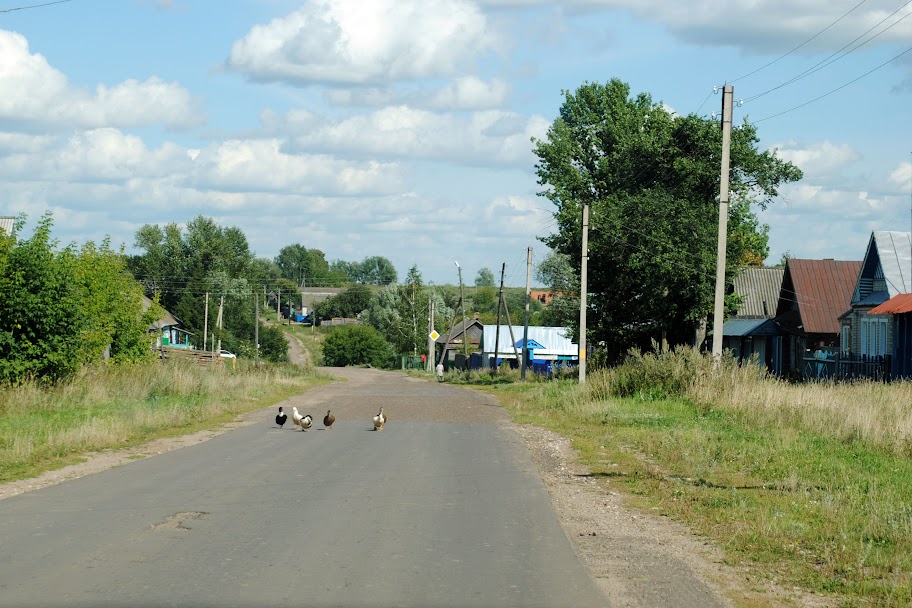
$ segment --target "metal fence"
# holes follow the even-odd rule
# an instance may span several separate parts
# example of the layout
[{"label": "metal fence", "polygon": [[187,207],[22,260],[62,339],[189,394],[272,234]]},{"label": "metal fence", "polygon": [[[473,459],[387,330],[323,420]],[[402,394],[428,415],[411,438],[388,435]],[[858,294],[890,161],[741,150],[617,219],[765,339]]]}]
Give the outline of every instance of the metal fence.
[{"label": "metal fence", "polygon": [[874,356],[851,354],[836,354],[823,358],[810,356],[803,359],[802,372],[804,380],[840,380],[867,379],[888,382],[892,379],[892,355]]}]

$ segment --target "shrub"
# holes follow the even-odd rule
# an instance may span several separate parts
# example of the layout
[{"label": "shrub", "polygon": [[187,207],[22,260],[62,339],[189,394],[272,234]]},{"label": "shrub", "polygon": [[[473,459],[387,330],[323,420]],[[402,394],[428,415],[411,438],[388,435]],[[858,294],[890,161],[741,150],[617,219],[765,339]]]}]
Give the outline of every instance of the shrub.
[{"label": "shrub", "polygon": [[391,368],[394,362],[395,354],[390,344],[383,339],[373,327],[359,324],[340,326],[329,333],[323,342],[323,363],[328,366],[338,366],[369,365],[382,368]]}]

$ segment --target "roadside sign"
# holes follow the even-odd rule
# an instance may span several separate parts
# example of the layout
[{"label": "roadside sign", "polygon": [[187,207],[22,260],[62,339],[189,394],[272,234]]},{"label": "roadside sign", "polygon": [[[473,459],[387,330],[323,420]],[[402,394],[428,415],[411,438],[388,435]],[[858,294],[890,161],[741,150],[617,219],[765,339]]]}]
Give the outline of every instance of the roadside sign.
[{"label": "roadside sign", "polygon": [[440,334],[435,330],[433,330],[429,335],[430,339],[435,341],[439,338]]}]

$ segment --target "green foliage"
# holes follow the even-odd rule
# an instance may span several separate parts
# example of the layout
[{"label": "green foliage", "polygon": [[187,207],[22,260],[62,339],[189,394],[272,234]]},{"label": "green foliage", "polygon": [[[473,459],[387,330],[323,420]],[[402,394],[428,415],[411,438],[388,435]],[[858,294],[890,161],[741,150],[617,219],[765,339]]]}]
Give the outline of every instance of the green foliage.
[{"label": "green foliage", "polygon": [[334,272],[346,274],[349,282],[370,285],[389,285],[397,282],[398,276],[394,266],[387,258],[380,256],[366,257],[362,262],[352,262],[334,261],[330,268]]},{"label": "green foliage", "polygon": [[127,272],[123,255],[111,250],[106,240],[100,247],[88,242],[78,252],[73,245],[57,251],[58,242],[51,238],[52,218],[48,213],[39,222],[32,237],[21,242],[8,238],[0,240],[0,321],[0,382],[16,384],[29,380],[51,383],[72,376],[84,365],[103,361],[107,351],[114,362],[132,362],[152,358],[147,329],[161,309],[154,305],[144,312],[142,304],[142,289]]},{"label": "green foliage", "polygon": [[314,304],[314,311],[322,320],[336,317],[349,318],[356,318],[371,305],[373,294],[366,285],[358,284],[352,286],[336,295]]},{"label": "green foliage", "polygon": [[264,360],[276,363],[284,363],[289,362],[288,349],[288,341],[285,337],[281,327],[273,325],[265,325],[261,324],[259,330],[260,356]]},{"label": "green foliage", "polygon": [[487,268],[481,268],[477,274],[474,283],[476,287],[495,287],[495,278],[493,272]]},{"label": "green foliage", "polygon": [[323,351],[323,361],[325,365],[342,367],[346,366],[369,365],[380,368],[389,368],[393,366],[395,354],[392,348],[374,328],[368,325],[358,324],[337,326],[325,338],[322,345]]},{"label": "green foliage", "polygon": [[[580,270],[581,212],[583,204],[590,204],[588,287],[591,294],[588,327],[592,341],[603,342],[618,356],[632,346],[647,348],[650,340],[664,338],[675,344],[692,340],[695,327],[710,314],[713,299],[718,206],[721,135],[718,122],[696,116],[673,116],[644,92],[631,98],[629,86],[615,78],[605,85],[586,83],[574,92],[565,92],[565,100],[544,141],[536,141],[537,171],[543,195],[554,203],[558,231],[542,240],[555,251],[567,256],[577,276]],[[731,151],[731,237],[728,241],[727,259],[750,263],[767,256],[767,234],[749,208],[752,203],[764,208],[777,194],[779,185],[800,179],[801,171],[769,152],[758,152],[756,128],[746,123],[733,131]]]},{"label": "green foliage", "polygon": [[304,287],[309,286],[329,286],[337,284],[339,277],[334,276],[330,271],[330,267],[323,252],[317,249],[309,249],[299,244],[293,244],[282,248],[275,260],[276,265],[280,268],[282,276],[290,280],[297,285]]}]

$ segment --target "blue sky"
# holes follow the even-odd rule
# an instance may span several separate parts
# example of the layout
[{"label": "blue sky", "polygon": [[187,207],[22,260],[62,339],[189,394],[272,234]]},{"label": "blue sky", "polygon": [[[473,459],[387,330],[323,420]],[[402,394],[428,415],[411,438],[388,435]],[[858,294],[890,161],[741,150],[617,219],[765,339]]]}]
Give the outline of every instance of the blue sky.
[{"label": "blue sky", "polygon": [[[772,148],[804,169],[805,179],[786,188],[760,219],[770,225],[771,264],[786,251],[803,258],[861,259],[871,230],[911,230],[912,207],[912,50],[852,84],[848,83],[912,48],[912,2],[901,0],[698,0],[676,3],[653,0],[237,0],[228,3],[203,0],[76,0],[24,10],[8,10],[43,2],[1,0],[0,5],[0,215],[28,214],[30,227],[45,210],[54,211],[56,236],[63,242],[110,239],[131,249],[136,230],[145,224],[185,223],[200,214],[243,230],[257,256],[274,257],[283,246],[295,243],[324,251],[328,260],[359,261],[374,254],[391,259],[402,278],[416,264],[428,283],[456,283],[458,259],[469,284],[483,266],[497,274],[506,262],[508,285],[525,285],[527,246],[540,261],[548,252],[538,238],[554,229],[549,202],[538,195],[530,137],[544,137],[559,108],[562,90],[617,77],[681,114],[718,112],[722,97],[711,90],[729,81],[744,104],[735,109],[735,121],[758,122],[761,148]],[[809,69],[814,73],[780,87]]]}]

